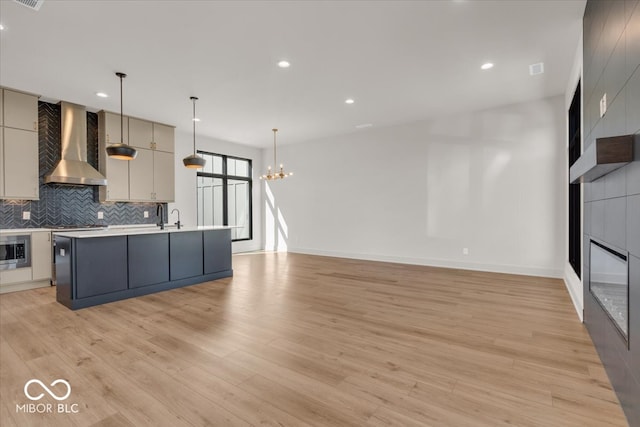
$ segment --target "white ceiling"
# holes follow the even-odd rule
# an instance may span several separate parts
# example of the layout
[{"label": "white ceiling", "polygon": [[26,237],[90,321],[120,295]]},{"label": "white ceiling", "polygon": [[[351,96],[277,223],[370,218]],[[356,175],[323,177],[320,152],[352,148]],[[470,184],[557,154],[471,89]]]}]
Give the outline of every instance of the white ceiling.
[{"label": "white ceiling", "polygon": [[[357,131],[355,125],[387,126],[455,112],[475,110],[564,93],[579,38],[585,0],[526,0],[358,1],[112,1],[46,0],[37,12],[9,0],[0,0],[0,21],[6,28],[0,34],[0,85],[41,94],[46,100],[64,100],[85,105],[92,111],[103,109],[119,112],[119,82],[114,73],[119,70],[129,75],[124,81],[124,113],[174,125],[186,132],[191,132],[192,96],[199,96],[197,134],[255,146],[268,146],[272,141],[271,127],[279,127],[278,144],[284,144]],[[530,77],[528,71],[529,64],[544,61],[546,74]],[[281,58],[291,61],[290,69],[279,69],[276,64]],[[490,71],[480,71],[480,65],[489,60],[497,65]],[[100,90],[112,95],[105,100],[94,96]],[[351,96],[356,102],[350,106],[343,101]]]}]

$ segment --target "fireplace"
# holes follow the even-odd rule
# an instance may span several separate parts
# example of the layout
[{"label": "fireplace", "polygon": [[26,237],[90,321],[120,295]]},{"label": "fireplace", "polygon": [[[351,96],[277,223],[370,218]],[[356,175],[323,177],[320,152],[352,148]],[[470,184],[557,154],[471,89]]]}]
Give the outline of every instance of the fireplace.
[{"label": "fireplace", "polygon": [[590,249],[590,271],[589,290],[607,314],[622,336],[628,343],[629,317],[629,288],[627,256],[601,243],[591,240]]}]

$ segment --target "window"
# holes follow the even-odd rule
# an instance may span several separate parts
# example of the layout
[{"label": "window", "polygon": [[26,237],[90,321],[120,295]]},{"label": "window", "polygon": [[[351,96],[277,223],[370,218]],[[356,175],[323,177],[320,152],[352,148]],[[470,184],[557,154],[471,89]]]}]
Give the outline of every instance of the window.
[{"label": "window", "polygon": [[229,156],[199,151],[198,152],[206,161],[205,167],[197,173],[198,225],[230,225],[239,227],[231,229],[232,241],[252,240],[252,160]]}]

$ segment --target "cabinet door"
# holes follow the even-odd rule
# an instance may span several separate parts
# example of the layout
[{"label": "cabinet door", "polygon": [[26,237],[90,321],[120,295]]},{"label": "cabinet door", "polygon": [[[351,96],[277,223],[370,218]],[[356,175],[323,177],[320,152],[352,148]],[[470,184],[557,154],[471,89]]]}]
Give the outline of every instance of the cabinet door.
[{"label": "cabinet door", "polygon": [[3,111],[4,107],[4,90],[2,89],[0,89],[0,126],[4,126],[4,115]]},{"label": "cabinet door", "polygon": [[4,183],[5,187],[4,198],[37,200],[39,192],[38,175],[39,164],[38,161],[38,136],[36,132],[8,128],[4,128],[4,157]]},{"label": "cabinet door", "polygon": [[37,96],[31,95],[4,89],[4,126],[8,127],[33,131],[37,131],[38,111]]},{"label": "cabinet door", "polygon": [[153,200],[154,184],[154,153],[152,150],[139,148],[137,156],[134,160],[126,162],[129,166],[129,195],[131,201],[149,201]]},{"label": "cabinet door", "polygon": [[4,147],[4,128],[0,128],[0,199],[4,198],[4,164],[5,160]]},{"label": "cabinet door", "polygon": [[139,235],[132,235],[128,236],[128,266],[129,288],[141,287],[170,281],[169,280],[169,233],[157,233],[159,234]]},{"label": "cabinet door", "polygon": [[121,139],[121,120],[119,114],[104,112],[100,118],[103,118],[105,127],[105,141],[107,146],[108,145],[122,142],[128,145],[129,141],[128,117],[123,117],[122,130],[122,136],[123,142]]},{"label": "cabinet door", "polygon": [[[112,144],[121,142],[121,119],[119,114],[111,113],[104,111],[100,111],[98,116],[99,122],[99,148],[100,146],[99,159],[100,171],[107,179],[107,187],[100,187],[100,201],[129,201],[129,167],[127,161],[110,158],[106,153],[106,147]],[[128,143],[128,117],[123,117],[123,123],[122,142]]]},{"label": "cabinet door", "polygon": [[176,280],[203,275],[203,233],[198,231],[196,232],[185,232],[169,233],[170,259],[170,280]]},{"label": "cabinet door", "polygon": [[4,286],[18,283],[22,283],[31,281],[31,268],[19,268],[21,269],[0,270],[0,294]]},{"label": "cabinet door", "polygon": [[130,199],[129,174],[129,161],[110,158],[105,154],[106,171],[105,175],[107,179],[106,197],[106,201],[127,201]]},{"label": "cabinet door", "polygon": [[33,282],[34,281],[51,279],[51,274],[52,264],[51,259],[52,253],[51,236],[51,232],[35,232],[31,234],[32,278]]},{"label": "cabinet door", "polygon": [[156,123],[153,123],[153,141],[155,144],[154,149],[162,151],[170,152],[174,152],[174,141],[175,137],[174,132],[174,128],[172,127]]},{"label": "cabinet door", "polygon": [[175,198],[174,189],[175,184],[174,173],[174,154],[165,152],[155,151],[154,153],[154,170],[153,174],[154,178],[154,187],[155,199],[159,201],[173,202]]},{"label": "cabinet door", "polygon": [[232,250],[231,229],[224,229],[222,230],[209,230],[203,232],[204,274],[209,274],[233,269],[232,268]]},{"label": "cabinet door", "polygon": [[73,249],[77,252],[71,255],[75,258],[76,279],[75,284],[77,298],[83,298],[127,289],[128,285],[127,268],[127,236],[115,236],[113,237],[102,237],[79,239],[75,239],[75,245]]},{"label": "cabinet door", "polygon": [[129,118],[129,144],[137,148],[153,149],[153,123],[149,121],[131,118]]}]

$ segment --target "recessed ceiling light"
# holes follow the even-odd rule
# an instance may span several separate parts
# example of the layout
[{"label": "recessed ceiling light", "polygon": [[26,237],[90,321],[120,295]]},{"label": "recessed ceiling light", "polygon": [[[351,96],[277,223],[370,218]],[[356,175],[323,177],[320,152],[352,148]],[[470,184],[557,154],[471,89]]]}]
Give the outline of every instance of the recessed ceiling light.
[{"label": "recessed ceiling light", "polygon": [[192,121],[196,122],[200,122],[200,119],[198,118],[193,118]]},{"label": "recessed ceiling light", "polygon": [[367,123],[363,124],[357,125],[355,126],[357,129],[361,129],[370,127],[374,126],[370,123]]},{"label": "recessed ceiling light", "polygon": [[103,98],[107,98],[109,95],[103,92],[98,92],[97,91],[96,96]]},{"label": "recessed ceiling light", "polygon": [[4,25],[0,24],[0,31],[1,31],[5,29]]},{"label": "recessed ceiling light", "polygon": [[489,62],[485,63],[481,66],[482,71],[483,70],[488,70],[494,67],[494,64]]},{"label": "recessed ceiling light", "polygon": [[355,102],[354,99],[348,98],[350,99],[346,99],[345,102],[347,104],[353,104]]},{"label": "recessed ceiling light", "polygon": [[282,60],[278,62],[278,66],[281,68],[286,68],[290,67],[291,63],[285,60]]}]

